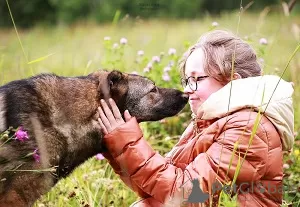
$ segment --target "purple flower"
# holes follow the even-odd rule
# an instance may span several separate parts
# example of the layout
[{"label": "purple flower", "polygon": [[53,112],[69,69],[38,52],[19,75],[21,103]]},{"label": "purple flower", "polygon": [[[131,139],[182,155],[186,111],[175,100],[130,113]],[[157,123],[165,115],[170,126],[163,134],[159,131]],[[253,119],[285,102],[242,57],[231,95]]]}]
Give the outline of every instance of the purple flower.
[{"label": "purple flower", "polygon": [[158,56],[153,56],[152,59],[153,62],[158,63],[160,62],[160,57]]},{"label": "purple flower", "polygon": [[16,139],[22,142],[29,139],[27,132],[28,131],[24,131],[22,126],[20,127],[19,127],[17,131],[15,133],[15,139]]},{"label": "purple flower", "polygon": [[144,51],[143,50],[139,50],[137,53],[138,56],[143,56],[144,55]]},{"label": "purple flower", "polygon": [[268,44],[268,40],[265,38],[261,38],[259,41],[260,44],[263,45],[267,45]]},{"label": "purple flower", "polygon": [[120,44],[124,45],[127,44],[128,40],[127,39],[123,37],[123,38],[120,39]]},{"label": "purple flower", "polygon": [[147,67],[146,66],[143,70],[144,73],[146,73],[150,72],[150,69]]},{"label": "purple flower", "polygon": [[40,156],[38,152],[38,149],[36,148],[33,153],[33,156],[35,160],[35,162],[40,162]]},{"label": "purple flower", "polygon": [[171,71],[171,67],[170,66],[166,66],[164,69],[164,72],[168,72]]},{"label": "purple flower", "polygon": [[171,48],[168,50],[168,54],[171,55],[175,55],[176,53],[176,49],[175,48]]},{"label": "purple flower", "polygon": [[167,82],[171,80],[171,79],[168,73],[164,73],[162,77],[163,80]]},{"label": "purple flower", "polygon": [[100,153],[99,153],[95,156],[97,160],[102,160],[106,158]]}]

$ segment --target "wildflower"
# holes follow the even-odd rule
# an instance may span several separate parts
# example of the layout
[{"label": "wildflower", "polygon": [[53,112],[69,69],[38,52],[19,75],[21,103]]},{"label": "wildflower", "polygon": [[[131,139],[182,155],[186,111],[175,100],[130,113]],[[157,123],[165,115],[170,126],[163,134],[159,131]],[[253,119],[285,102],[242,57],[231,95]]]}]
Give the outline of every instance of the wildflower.
[{"label": "wildflower", "polygon": [[259,41],[260,44],[263,45],[267,45],[268,43],[267,39],[265,38],[261,38]]},{"label": "wildflower", "polygon": [[95,156],[97,160],[102,160],[106,158],[100,153],[99,153]]},{"label": "wildflower", "polygon": [[21,127],[20,126],[16,132],[15,133],[15,137],[17,138],[14,138],[22,142],[29,139],[27,132],[28,131],[24,131],[22,126]]},{"label": "wildflower", "polygon": [[168,64],[168,66],[173,67],[174,65],[174,61],[172,59]]},{"label": "wildflower", "polygon": [[165,141],[168,141],[172,139],[170,138],[172,137],[168,136],[166,138],[165,136]]},{"label": "wildflower", "polygon": [[38,152],[38,149],[36,148],[33,153],[33,156],[35,160],[35,162],[40,162],[40,156]]},{"label": "wildflower", "polygon": [[144,51],[143,50],[139,50],[137,53],[138,56],[143,56],[144,55]]},{"label": "wildflower", "polygon": [[171,48],[168,50],[168,54],[171,55],[175,55],[176,53],[176,49],[175,48]]},{"label": "wildflower", "polygon": [[164,71],[165,73],[171,70],[171,67],[170,66],[166,66],[164,69]]},{"label": "wildflower", "polygon": [[123,37],[123,38],[120,39],[120,44],[124,45],[127,44],[128,40],[127,39]]},{"label": "wildflower", "polygon": [[158,56],[153,56],[152,59],[153,62],[158,63],[160,62],[160,57]]},{"label": "wildflower", "polygon": [[132,71],[131,74],[136,75],[138,75],[138,72],[136,71]]},{"label": "wildflower", "polygon": [[150,68],[146,67],[143,69],[144,74],[145,73],[146,73],[150,72]]},{"label": "wildflower", "polygon": [[152,69],[153,66],[151,62],[149,62],[146,67],[150,69]]},{"label": "wildflower", "polygon": [[283,168],[285,169],[289,169],[290,165],[289,167],[289,164],[283,164]]},{"label": "wildflower", "polygon": [[219,26],[218,22],[212,22],[212,27],[216,27]]},{"label": "wildflower", "polygon": [[113,49],[117,49],[119,45],[117,44],[119,43],[114,43],[113,45]]},{"label": "wildflower", "polygon": [[168,81],[172,80],[171,79],[168,73],[164,73],[162,77],[163,80],[168,82]]},{"label": "wildflower", "polygon": [[112,39],[110,38],[112,37],[106,36],[104,37],[104,41],[108,41]]},{"label": "wildflower", "polygon": [[295,149],[297,150],[294,150],[294,155],[297,156],[300,154],[300,153],[299,149]]}]

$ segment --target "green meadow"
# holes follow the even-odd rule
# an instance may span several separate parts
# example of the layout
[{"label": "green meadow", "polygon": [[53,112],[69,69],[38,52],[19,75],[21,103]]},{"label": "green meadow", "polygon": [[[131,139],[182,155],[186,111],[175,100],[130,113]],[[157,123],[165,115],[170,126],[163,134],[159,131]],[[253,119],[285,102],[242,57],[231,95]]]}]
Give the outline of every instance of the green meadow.
[{"label": "green meadow", "polygon": [[[300,161],[299,157],[300,141],[300,108],[298,104],[300,100],[300,52],[295,51],[300,42],[300,15],[286,16],[280,12],[271,13],[266,9],[258,13],[225,13],[217,17],[206,16],[200,19],[188,20],[145,20],[128,16],[108,24],[99,25],[89,21],[84,21],[69,25],[60,24],[54,27],[38,26],[25,30],[19,29],[16,21],[19,36],[14,29],[0,29],[0,86],[12,80],[24,78],[41,73],[53,73],[64,76],[75,76],[84,75],[99,69],[116,69],[127,72],[133,72],[149,77],[156,82],[158,86],[177,88],[181,89],[177,62],[188,46],[196,42],[202,33],[215,29],[225,29],[236,33],[246,41],[250,43],[256,51],[265,74],[283,75],[283,79],[294,83],[295,131],[295,145],[293,151],[285,156],[285,186],[293,186],[284,191],[284,201],[283,206],[300,206]],[[99,160],[93,157],[76,169],[69,177],[60,181],[51,191],[36,202],[35,207],[50,206],[87,206],[128,206],[138,198],[129,188],[124,185],[105,160]],[[157,122],[141,124],[145,137],[155,149],[163,155],[168,152],[177,141],[190,119],[188,105],[180,115]],[[159,61],[153,63],[150,70],[145,69],[154,56],[158,56]],[[221,206],[235,206],[234,202],[230,202],[224,198]],[[127,44],[120,43],[121,38],[126,38]],[[164,71],[166,67],[170,69],[166,75]]]}]

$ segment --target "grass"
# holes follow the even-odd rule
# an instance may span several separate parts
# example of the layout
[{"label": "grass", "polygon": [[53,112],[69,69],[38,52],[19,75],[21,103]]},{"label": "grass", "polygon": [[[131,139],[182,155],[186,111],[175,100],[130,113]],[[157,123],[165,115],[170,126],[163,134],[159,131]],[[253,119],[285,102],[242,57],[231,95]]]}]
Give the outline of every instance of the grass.
[{"label": "grass", "polygon": [[[153,56],[158,56],[162,58],[159,64],[154,65],[155,70],[147,75],[157,82],[160,86],[173,87],[179,87],[178,71],[175,64],[170,72],[171,82],[162,80],[162,70],[171,61],[177,62],[178,58],[185,50],[187,46],[194,43],[204,32],[213,29],[212,22],[216,21],[220,25],[216,28],[237,31],[238,13],[224,13],[221,17],[215,18],[207,16],[203,19],[187,20],[153,20],[147,21],[132,19],[124,19],[115,24],[97,25],[91,22],[83,22],[69,26],[60,25],[52,28],[40,26],[27,30],[17,30],[24,49],[22,50],[14,29],[0,30],[0,85],[16,79],[25,78],[41,72],[51,72],[65,76],[73,76],[86,74],[101,68],[111,69],[115,67],[121,70],[129,72],[136,71],[143,75],[143,69]],[[138,198],[119,180],[105,160],[99,160],[91,158],[73,172],[71,176],[62,180],[46,195],[37,202],[34,206],[128,206]],[[249,42],[256,50],[260,60],[264,66],[264,73],[281,75],[286,65],[300,40],[300,35],[295,26],[300,23],[300,16],[294,16],[286,17],[280,14],[270,14],[267,9],[258,14],[244,13],[241,17],[238,29],[239,35]],[[142,124],[144,134],[155,150],[163,154],[169,151],[175,143],[187,124],[189,119],[188,107],[180,116],[167,119],[162,122],[146,123]],[[284,206],[293,203],[295,207],[299,204],[300,194],[297,185],[300,189],[300,168],[299,151],[300,139],[297,135],[295,147],[292,153],[285,157],[285,162],[289,165],[285,170],[285,185],[297,186],[289,192],[285,192],[285,202]],[[300,66],[300,56],[298,52],[291,62],[283,78],[295,83],[295,93],[294,97],[295,109],[295,129],[296,133],[300,132],[300,124],[299,120],[300,110],[296,103],[300,102],[300,80],[298,73]],[[120,46],[119,40],[123,37],[127,38],[129,43],[125,46]],[[174,48],[178,51],[172,56],[167,55],[169,48]],[[259,44],[260,38],[266,38],[268,45]],[[145,54],[142,58],[136,55],[138,50],[143,50]],[[115,42],[119,44],[118,49],[111,49]],[[104,41],[105,36],[111,37],[110,41]],[[227,206],[228,201],[223,201]]]}]

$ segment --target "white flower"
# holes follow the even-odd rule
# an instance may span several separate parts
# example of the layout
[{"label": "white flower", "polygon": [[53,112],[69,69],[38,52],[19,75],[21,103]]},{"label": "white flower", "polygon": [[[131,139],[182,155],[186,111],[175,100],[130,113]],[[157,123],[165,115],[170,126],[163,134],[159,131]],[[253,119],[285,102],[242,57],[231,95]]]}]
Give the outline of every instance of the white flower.
[{"label": "white flower", "polygon": [[286,169],[288,169],[290,167],[289,164],[283,164],[283,168]]},{"label": "white flower", "polygon": [[131,74],[138,75],[138,72],[136,71],[132,71]]},{"label": "white flower", "polygon": [[120,39],[120,44],[124,44],[123,45],[127,44],[128,40],[127,39],[123,37],[123,38]]},{"label": "white flower", "polygon": [[112,39],[110,38],[112,37],[106,36],[104,37],[104,41],[108,41]]},{"label": "white flower", "polygon": [[168,82],[168,81],[172,80],[171,79],[168,73],[164,73],[162,77],[163,80]]},{"label": "white flower", "polygon": [[150,69],[152,69],[153,66],[151,62],[149,62],[146,67]]},{"label": "white flower", "polygon": [[171,67],[167,66],[164,68],[164,72],[166,72],[171,71]]},{"label": "white flower", "polygon": [[267,45],[268,43],[267,39],[265,38],[261,38],[259,41],[260,44],[263,45]]},{"label": "white flower", "polygon": [[212,22],[212,26],[215,27],[219,26],[218,22]]},{"label": "white flower", "polygon": [[151,71],[150,70],[148,67],[145,67],[143,71],[145,72],[143,73],[147,73]]},{"label": "white flower", "polygon": [[152,59],[153,62],[158,63],[160,62],[160,57],[158,56],[153,56]]},{"label": "white flower", "polygon": [[117,44],[119,43],[114,43],[113,45],[113,49],[117,49],[119,45]]},{"label": "white flower", "polygon": [[144,55],[144,51],[143,50],[139,50],[137,53],[138,56],[143,56]]},{"label": "white flower", "polygon": [[172,139],[170,138],[172,137],[168,136],[166,138],[165,136],[165,141],[168,141]]},{"label": "white flower", "polygon": [[170,55],[172,55],[176,54],[176,49],[174,48],[170,48],[168,51],[169,56]]}]

